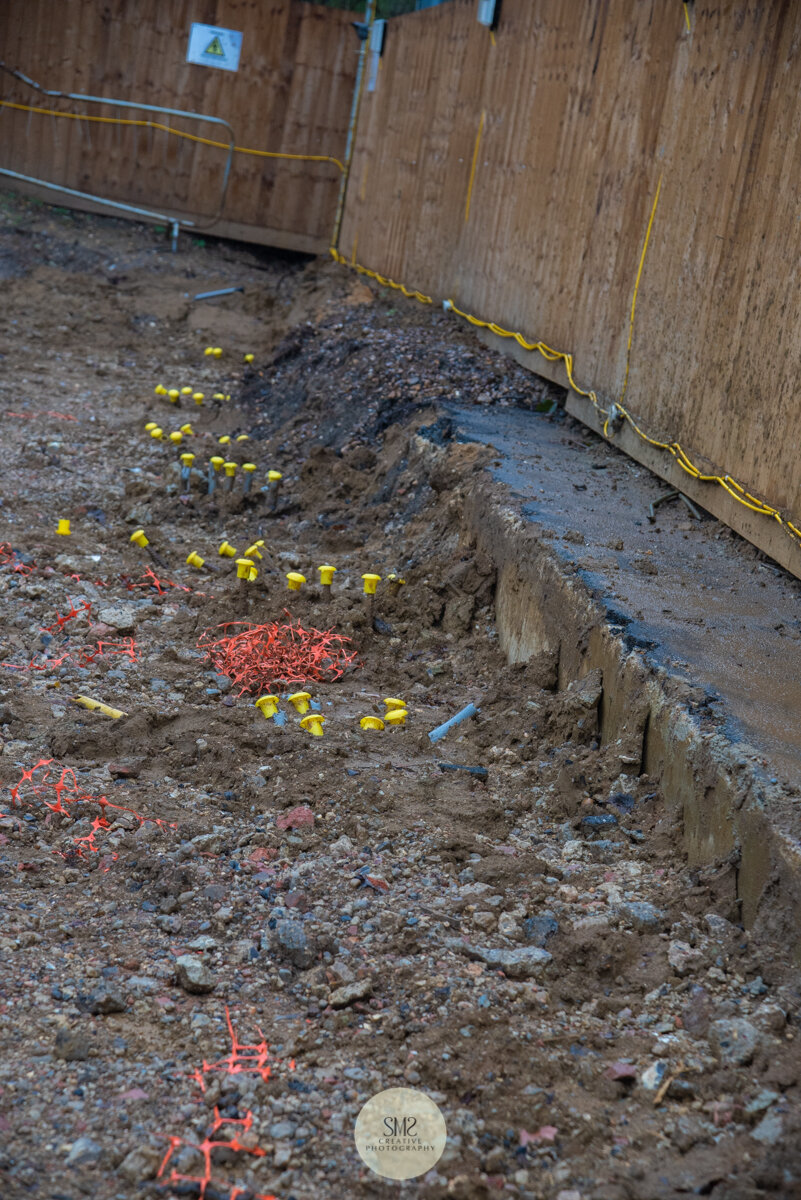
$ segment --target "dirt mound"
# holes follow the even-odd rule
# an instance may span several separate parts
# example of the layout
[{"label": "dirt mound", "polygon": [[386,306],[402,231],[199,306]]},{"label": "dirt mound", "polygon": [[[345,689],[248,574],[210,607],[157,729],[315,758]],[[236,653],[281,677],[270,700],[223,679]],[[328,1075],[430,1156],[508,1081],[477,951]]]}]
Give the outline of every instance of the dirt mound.
[{"label": "dirt mound", "polygon": [[[510,667],[496,645],[494,567],[462,525],[463,503],[493,451],[455,441],[435,402],[458,391],[478,403],[550,403],[532,378],[480,348],[437,314],[398,309],[337,273],[222,246],[187,246],[174,260],[149,232],[94,218],[60,218],[22,207],[25,224],[46,231],[53,266],[17,259],[6,299],[19,324],[3,350],[6,462],[0,516],[0,585],[6,618],[0,655],[0,774],[8,789],[0,813],[0,863],[6,910],[3,930],[0,1190],[6,1195],[88,1194],[102,1199],[175,1195],[388,1196],[389,1186],[363,1168],[352,1139],[353,1121],[369,1095],[398,1084],[426,1090],[444,1112],[449,1142],[436,1168],[411,1186],[418,1197],[650,1200],[696,1192],[725,1200],[798,1190],[799,986],[779,947],[756,945],[738,923],[734,861],[688,871],[659,788],[627,745],[602,746],[597,722],[605,681],[599,672],[558,685],[556,652]],[[325,718],[323,737],[314,737],[282,687],[276,716],[266,718],[197,647],[203,631],[231,622],[276,622],[291,620],[352,639],[357,658],[337,681],[309,684],[311,712]],[[207,460],[214,450],[259,465],[250,495],[207,485]],[[223,304],[226,320],[198,320],[186,296],[211,281],[246,288]],[[105,265],[74,270],[52,248],[59,240],[89,244]],[[233,397],[174,410],[156,383]],[[386,717],[385,697],[407,702],[405,726],[363,729],[362,717]],[[221,543],[252,552],[258,578],[243,584]],[[178,448],[145,433],[146,421],[194,428]],[[427,735],[470,702],[480,711],[433,744]],[[226,331],[220,363],[202,353],[213,331]],[[75,703],[79,695],[125,712],[118,720]],[[176,456],[189,445],[196,456],[186,488]],[[330,597],[316,579],[323,563],[338,567]],[[382,576],[374,598],[363,595],[363,574]],[[301,592],[287,590],[287,572],[306,575]],[[283,473],[277,500],[266,470]],[[150,548],[129,541],[142,528]]]}]

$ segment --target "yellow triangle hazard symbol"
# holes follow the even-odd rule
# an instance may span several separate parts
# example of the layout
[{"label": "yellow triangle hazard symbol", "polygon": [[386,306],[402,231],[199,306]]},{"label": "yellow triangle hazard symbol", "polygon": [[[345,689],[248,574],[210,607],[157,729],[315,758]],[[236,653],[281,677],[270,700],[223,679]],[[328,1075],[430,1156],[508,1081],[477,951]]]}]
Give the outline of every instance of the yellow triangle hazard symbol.
[{"label": "yellow triangle hazard symbol", "polygon": [[225,52],[218,36],[215,36],[204,51],[204,54],[225,57]]}]

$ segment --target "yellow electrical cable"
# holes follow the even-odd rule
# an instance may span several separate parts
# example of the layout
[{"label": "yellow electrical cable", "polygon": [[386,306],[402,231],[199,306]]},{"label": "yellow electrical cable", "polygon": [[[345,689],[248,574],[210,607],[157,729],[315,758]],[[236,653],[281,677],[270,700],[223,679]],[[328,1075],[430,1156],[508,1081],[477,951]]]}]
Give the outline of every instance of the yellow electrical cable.
[{"label": "yellow electrical cable", "polygon": [[330,254],[338,264],[349,267],[359,273],[375,280],[381,285],[401,291],[405,297],[417,299],[420,303],[433,304],[432,298],[416,290],[409,290],[405,286],[394,281],[356,263],[349,263],[346,257],[334,247],[330,247]]},{"label": "yellow electrical cable", "polygon": [[[564,364],[569,385],[573,391],[589,400],[604,421],[603,429],[605,434],[610,421],[618,417],[626,421],[636,434],[650,446],[669,452],[681,469],[699,482],[710,482],[718,484],[738,503],[760,515],[771,517],[777,521],[797,545],[801,548],[801,530],[788,518],[783,517],[777,508],[753,496],[730,475],[704,474],[691,460],[678,442],[669,443],[654,438],[645,433],[621,403],[613,404],[608,411],[602,406],[593,390],[584,390],[576,383],[573,373],[573,356],[569,353],[553,349],[543,342],[530,342],[521,333],[503,328],[494,322],[486,321],[458,308],[451,299],[444,301],[444,307],[464,319],[474,327],[486,329],[502,338],[510,338],[527,351],[535,351],[551,362],[560,361]],[[404,295],[427,304],[433,304],[432,298],[388,279],[360,264],[352,264],[334,248],[330,252],[335,261],[387,286],[400,290]],[[649,233],[659,193],[658,187],[649,225]],[[648,239],[647,235],[640,264],[641,270]]]},{"label": "yellow electrical cable", "polygon": [[[179,138],[215,148],[230,150],[229,143],[220,142],[174,129],[164,124],[143,119],[132,119],[96,116],[59,111],[7,101],[0,100],[0,106],[17,110],[87,122],[149,128],[163,132]],[[343,174],[345,169],[343,164],[336,157],[325,155],[294,154],[279,152],[273,152],[233,146],[234,152],[255,156],[270,158],[333,163]]]},{"label": "yellow electrical cable", "polygon": [[472,192],[477,166],[480,145],[484,128],[486,112],[482,111],[475,143],[468,185],[465,209],[465,215],[464,220],[466,225],[469,219]]},{"label": "yellow electrical cable", "polygon": [[631,304],[624,382],[620,398],[621,403],[626,393],[629,375],[630,359],[633,336],[636,302],[646,254],[660,194],[662,181],[662,176],[660,175],[647,227],[643,246],[639,262]]}]

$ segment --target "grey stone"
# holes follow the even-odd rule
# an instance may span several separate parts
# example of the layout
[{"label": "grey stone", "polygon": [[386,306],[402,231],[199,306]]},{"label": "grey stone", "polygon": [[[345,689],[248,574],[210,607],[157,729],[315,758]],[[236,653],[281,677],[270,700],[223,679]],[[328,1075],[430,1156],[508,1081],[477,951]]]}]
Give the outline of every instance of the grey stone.
[{"label": "grey stone", "polygon": [[367,977],[342,986],[333,991],[329,998],[329,1004],[334,1008],[343,1008],[356,1001],[364,999],[370,996],[373,990],[373,980]]},{"label": "grey stone", "polygon": [[744,986],[743,990],[754,997],[765,995],[769,989],[759,974],[756,978]]},{"label": "grey stone", "polygon": [[623,902],[617,906],[617,911],[625,922],[634,929],[643,932],[658,932],[666,925],[667,917],[664,911],[647,902],[639,901]]},{"label": "grey stone", "polygon": [[221,834],[216,832],[206,834],[202,834],[192,839],[192,844],[198,852],[216,855],[220,854],[223,848],[223,838]]},{"label": "grey stone", "polygon": [[751,1137],[767,1146],[774,1146],[781,1140],[783,1132],[783,1116],[778,1112],[772,1111],[767,1113],[761,1122],[751,1131]]},{"label": "grey stone", "polygon": [[579,826],[581,832],[587,836],[596,836],[601,833],[609,832],[610,830],[618,825],[618,819],[612,813],[603,813],[605,814],[591,815],[587,816],[581,819]]},{"label": "grey stone", "polygon": [[216,978],[203,961],[197,955],[182,955],[175,961],[175,972],[178,985],[186,991],[195,994],[202,994],[211,992],[216,985]]},{"label": "grey stone", "polygon": [[520,935],[520,927],[514,916],[510,913],[502,912],[498,919],[498,929],[500,934],[505,937],[511,939],[518,939]]},{"label": "grey stone", "polygon": [[643,1088],[650,1091],[657,1091],[661,1085],[667,1073],[668,1068],[667,1063],[662,1060],[658,1060],[645,1070],[640,1077],[640,1083]]},{"label": "grey stone", "polygon": [[697,985],[691,989],[687,1003],[683,1005],[681,1011],[682,1025],[691,1036],[705,1037],[708,1029],[711,1017],[711,1002],[709,994],[701,987]]},{"label": "grey stone", "polygon": [[281,919],[277,923],[271,939],[271,946],[276,956],[291,963],[299,969],[305,969],[312,965],[315,959],[315,949],[310,943],[303,925],[300,921],[288,919]]},{"label": "grey stone", "polygon": [[783,1031],[787,1022],[787,1013],[779,1004],[769,1001],[765,1001],[759,1006],[754,1014],[753,1019],[762,1030],[778,1033]]},{"label": "grey stone", "polygon": [[551,913],[544,913],[537,916],[526,918],[522,923],[523,936],[526,941],[542,949],[549,939],[557,933],[559,929],[558,922]]},{"label": "grey stone", "polygon": [[97,620],[123,634],[132,632],[135,627],[138,614],[135,609],[123,604],[115,604],[104,607],[97,612]]},{"label": "grey stone", "polygon": [[87,1037],[75,1030],[67,1029],[60,1029],[56,1035],[54,1049],[55,1056],[67,1062],[88,1060],[90,1053],[90,1043]]},{"label": "grey stone", "polygon": [[88,1000],[89,1011],[94,1015],[106,1015],[126,1011],[127,1005],[124,997],[119,989],[102,983],[89,995]]},{"label": "grey stone", "polygon": [[698,1118],[690,1115],[682,1115],[676,1121],[672,1132],[670,1136],[673,1143],[682,1154],[686,1154],[693,1146],[710,1140],[710,1135],[708,1125]]},{"label": "grey stone", "polygon": [[296,1126],[294,1122],[287,1120],[282,1120],[271,1126],[269,1131],[270,1137],[274,1140],[285,1140],[293,1137],[296,1130]]},{"label": "grey stone", "polygon": [[743,1066],[751,1062],[760,1039],[760,1031],[748,1021],[742,1018],[724,1018],[712,1022],[709,1028],[708,1039],[713,1050],[724,1065]]},{"label": "grey stone", "polygon": [[767,1110],[775,1101],[779,1099],[779,1093],[773,1091],[768,1089],[764,1089],[746,1105],[745,1112],[749,1115],[757,1115]]},{"label": "grey stone", "polygon": [[286,1167],[290,1161],[292,1154],[292,1146],[285,1143],[276,1143],[274,1151],[274,1156],[273,1160],[275,1168]]},{"label": "grey stone", "polygon": [[164,1154],[148,1146],[139,1146],[132,1150],[117,1168],[118,1172],[127,1180],[134,1183],[155,1178]]},{"label": "grey stone", "polygon": [[719,940],[727,940],[737,935],[738,931],[734,925],[718,914],[713,912],[707,912],[704,917],[704,921],[711,936]]},{"label": "grey stone", "polygon": [[509,950],[479,947],[465,943],[457,939],[452,939],[447,943],[451,949],[482,962],[491,967],[502,970],[509,978],[530,978],[538,975],[547,964],[551,962],[552,956],[545,950],[532,946],[523,947]]},{"label": "grey stone", "polygon": [[670,943],[668,951],[668,960],[670,965],[679,976],[684,976],[701,964],[703,957],[702,953],[683,941],[677,940]]},{"label": "grey stone", "polygon": [[131,976],[126,983],[127,989],[138,995],[150,994],[156,992],[159,986],[158,980],[152,977],[146,976]]},{"label": "grey stone", "polygon": [[191,941],[186,944],[188,948],[195,951],[207,951],[216,949],[219,943],[212,937],[206,934],[200,934]]},{"label": "grey stone", "polygon": [[102,1147],[91,1139],[87,1137],[79,1137],[72,1145],[66,1159],[67,1165],[83,1165],[97,1163],[103,1152]]}]

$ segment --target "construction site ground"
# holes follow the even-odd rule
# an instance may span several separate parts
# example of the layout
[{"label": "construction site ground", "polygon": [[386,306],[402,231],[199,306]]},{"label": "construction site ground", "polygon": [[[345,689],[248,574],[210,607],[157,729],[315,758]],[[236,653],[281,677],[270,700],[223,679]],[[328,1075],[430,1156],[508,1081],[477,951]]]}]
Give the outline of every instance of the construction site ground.
[{"label": "construction site ground", "polygon": [[[128,1200],[187,1195],[219,1200],[367,1197],[667,1200],[693,1194],[728,1200],[801,1196],[800,988],[788,945],[741,925],[734,859],[687,867],[680,819],[637,755],[599,735],[601,672],[565,680],[553,652],[509,664],[498,643],[495,563],[463,518],[476,489],[519,511],[645,663],[668,675],[694,715],[780,788],[786,816],[798,793],[798,584],[705,514],[698,519],[675,500],[648,508],[667,488],[560,412],[558,390],[484,347],[449,315],[408,302],[332,264],[182,234],[177,254],[157,229],[45,206],[0,195],[0,428],[3,434],[0,485],[0,888],[0,1196],[14,1200]],[[280,680],[279,718],[266,719],[206,647],[242,625],[288,624],[337,634],[353,660],[339,679],[306,684],[325,736],[304,730]],[[354,1146],[354,1119],[371,1095],[397,1085],[423,1090],[441,1107],[449,1134],[444,1155],[426,1175],[398,1184],[369,1172]],[[250,494],[207,485],[207,460],[214,453],[257,465]],[[221,542],[242,550],[260,540],[257,579],[241,584]],[[406,700],[406,726],[363,731],[359,718],[384,715],[384,697]],[[481,710],[433,745],[427,734],[472,701]],[[150,420],[168,433],[190,424],[181,446],[148,435]],[[118,719],[75,703],[80,694],[123,711]],[[155,385],[203,392],[173,406]],[[316,581],[322,563],[337,565],[330,596]],[[382,576],[374,601],[362,594],[362,574]],[[197,455],[185,491],[178,454]],[[192,297],[222,287],[243,289],[214,301]],[[269,468],[283,473],[277,499],[265,482]],[[298,593],[286,588],[291,570],[309,581]]]}]

